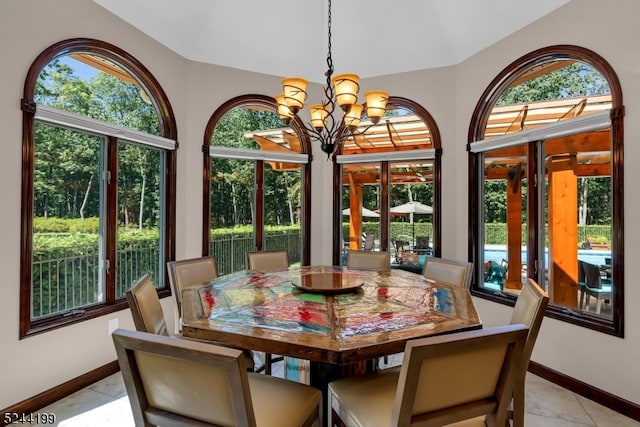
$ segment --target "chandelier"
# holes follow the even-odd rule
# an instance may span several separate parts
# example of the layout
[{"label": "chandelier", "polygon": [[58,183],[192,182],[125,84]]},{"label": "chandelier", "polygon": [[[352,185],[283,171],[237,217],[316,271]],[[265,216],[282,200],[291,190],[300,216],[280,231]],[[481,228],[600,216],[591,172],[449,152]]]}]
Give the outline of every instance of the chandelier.
[{"label": "chandelier", "polygon": [[[311,121],[310,125],[303,123],[304,128],[308,131],[312,139],[320,142],[322,151],[327,153],[327,159],[336,150],[339,145],[348,139],[365,132],[369,127],[378,123],[385,112],[389,93],[378,90],[365,93],[366,107],[366,113],[372,124],[361,131],[357,131],[360,124],[363,108],[363,104],[358,104],[359,76],[355,74],[340,74],[333,77],[334,70],[331,51],[332,46],[331,37],[331,0],[328,0],[328,46],[326,80],[324,88],[324,100],[320,103],[309,105]],[[292,118],[298,114],[307,98],[306,90],[308,81],[299,77],[289,77],[282,80],[283,92],[275,97],[278,107],[278,116],[289,125]],[[336,121],[333,115],[336,108],[336,102],[343,112],[342,121]]]}]

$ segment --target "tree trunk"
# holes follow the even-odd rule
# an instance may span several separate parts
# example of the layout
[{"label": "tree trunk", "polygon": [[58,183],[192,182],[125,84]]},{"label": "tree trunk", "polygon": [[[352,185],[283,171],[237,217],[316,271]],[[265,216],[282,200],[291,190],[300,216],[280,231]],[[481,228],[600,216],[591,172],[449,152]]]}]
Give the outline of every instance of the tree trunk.
[{"label": "tree trunk", "polygon": [[146,177],[143,172],[142,175],[142,183],[140,199],[139,210],[139,219],[138,226],[139,230],[142,230],[144,213],[144,202],[146,187]]},{"label": "tree trunk", "polygon": [[87,186],[81,206],[79,211],[81,220],[84,220],[84,210],[86,206],[91,187],[92,185],[93,173],[92,173],[88,182]]},{"label": "tree trunk", "polygon": [[235,186],[232,182],[231,184],[232,204],[234,222],[234,226],[238,224],[238,219],[237,204],[236,197]]},{"label": "tree trunk", "polygon": [[291,189],[289,185],[288,174],[287,176],[285,172],[285,175],[283,176],[285,184],[287,197],[288,209],[289,207],[290,225],[291,225],[295,224],[294,209],[293,210],[292,197],[292,193]]},{"label": "tree trunk", "polygon": [[587,209],[588,183],[586,178],[580,178],[581,195],[580,196],[580,203],[578,211],[578,225],[586,225],[587,213]]}]

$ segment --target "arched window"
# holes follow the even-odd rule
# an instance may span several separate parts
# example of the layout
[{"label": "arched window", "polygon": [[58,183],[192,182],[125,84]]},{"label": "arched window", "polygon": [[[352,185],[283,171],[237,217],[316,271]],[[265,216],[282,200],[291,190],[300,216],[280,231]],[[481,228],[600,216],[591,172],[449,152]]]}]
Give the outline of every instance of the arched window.
[{"label": "arched window", "polygon": [[229,100],[216,110],[209,121],[204,135],[203,192],[203,254],[216,256],[220,274],[228,274],[245,268],[245,255],[247,251],[277,249],[288,249],[290,263],[306,265],[310,262],[309,228],[310,224],[310,153],[309,138],[296,118],[288,126],[278,117],[275,99],[261,95],[245,95]]},{"label": "arched window", "polygon": [[174,216],[176,126],[168,99],[155,79],[136,59],[115,46],[93,39],[71,39],[54,44],[39,55],[30,68],[26,79],[22,103],[23,117],[23,161],[20,337],[65,324],[99,316],[126,307],[124,293],[141,275],[150,274],[163,294],[169,292],[165,277],[165,262],[174,256]]},{"label": "arched window", "polygon": [[548,292],[550,299],[549,316],[617,335],[623,335],[624,256],[623,251],[623,123],[624,110],[620,85],[615,73],[605,60],[593,52],[577,46],[552,46],[532,52],[515,61],[494,79],[480,99],[473,116],[469,134],[470,168],[470,221],[472,241],[470,249],[476,268],[474,294],[498,301],[512,303],[526,277],[534,278]]},{"label": "arched window", "polygon": [[339,265],[345,263],[347,249],[383,250],[392,252],[392,265],[405,266],[418,270],[426,255],[440,255],[440,209],[441,145],[438,127],[432,117],[423,107],[408,99],[391,96],[388,101],[386,114],[379,123],[374,125],[364,115],[355,137],[348,139],[341,147],[341,154],[336,156],[334,190],[334,222],[341,225],[334,227],[334,264]]}]

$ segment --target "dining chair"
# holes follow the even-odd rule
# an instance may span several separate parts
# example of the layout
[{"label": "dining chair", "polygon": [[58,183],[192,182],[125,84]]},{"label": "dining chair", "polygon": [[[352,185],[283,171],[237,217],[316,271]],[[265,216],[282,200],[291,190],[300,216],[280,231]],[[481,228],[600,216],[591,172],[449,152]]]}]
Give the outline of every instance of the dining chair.
[{"label": "dining chair", "polygon": [[112,336],[136,426],[166,425],[299,427],[321,422],[321,391],[305,385],[284,379],[247,372],[242,352],[235,349],[193,341],[160,336],[143,332],[117,329]]},{"label": "dining chair", "polygon": [[288,269],[290,266],[289,258],[287,250],[265,250],[263,251],[250,251],[246,253],[246,261],[247,269],[263,272],[275,271]]},{"label": "dining chair", "polygon": [[[505,427],[512,392],[521,380],[517,373],[519,359],[522,355],[528,331],[526,325],[509,325],[497,327],[412,340],[405,345],[403,362],[399,369],[390,369],[367,375],[343,378],[330,383],[328,389],[330,417],[333,425],[352,427],[404,426],[474,426]],[[514,422],[515,427],[523,426]]]},{"label": "dining chair", "polygon": [[532,353],[549,300],[547,293],[532,279],[528,278],[524,284],[517,298],[511,317],[510,324],[524,324],[528,329],[528,333],[521,360],[521,365],[519,369],[520,382],[519,383],[519,389],[514,390],[513,405],[513,413],[519,414],[524,413],[524,382]]},{"label": "dining chair", "polygon": [[[278,271],[287,270],[290,266],[288,252],[287,250],[266,250],[262,251],[248,251],[246,254],[246,261],[247,269],[256,271],[265,272]],[[275,356],[270,353],[264,353],[264,365],[256,369],[256,372],[260,372],[264,371],[266,375],[272,375],[273,364],[284,360],[284,357],[280,356]]]},{"label": "dining chair", "polygon": [[149,274],[145,274],[130,288],[125,293],[132,315],[136,330],[149,333],[168,336],[169,335],[161,303],[151,277]]},{"label": "dining chair", "polygon": [[167,267],[170,285],[176,302],[178,317],[182,318],[182,300],[183,292],[187,289],[200,286],[203,284],[211,281],[218,277],[217,265],[215,257],[211,256],[172,261],[167,263]]},{"label": "dining chair", "polygon": [[422,273],[426,278],[451,284],[470,288],[473,270],[473,263],[471,262],[435,257],[426,257]]},{"label": "dining chair", "polygon": [[347,268],[366,270],[390,270],[390,254],[386,251],[367,251],[349,250],[347,257]]},{"label": "dining chair", "polygon": [[[166,323],[164,312],[158,296],[157,291],[149,274],[145,274],[129,289],[125,292],[128,303],[132,313],[135,327],[137,331],[166,336],[171,336],[181,338],[181,334],[169,334]],[[244,353],[246,364],[250,370],[254,370],[253,353],[247,349]]]}]

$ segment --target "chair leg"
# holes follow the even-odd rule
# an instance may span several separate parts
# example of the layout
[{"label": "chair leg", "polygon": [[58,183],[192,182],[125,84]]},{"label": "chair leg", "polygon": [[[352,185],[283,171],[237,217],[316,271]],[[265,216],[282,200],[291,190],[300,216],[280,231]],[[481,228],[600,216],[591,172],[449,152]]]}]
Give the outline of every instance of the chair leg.
[{"label": "chair leg", "polygon": [[330,426],[333,427],[346,427],[346,426],[342,420],[333,408],[331,408],[331,417],[330,422],[331,420]]},{"label": "chair leg", "polygon": [[271,353],[265,353],[265,375],[269,375],[269,377],[272,373],[272,370]]}]

